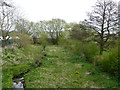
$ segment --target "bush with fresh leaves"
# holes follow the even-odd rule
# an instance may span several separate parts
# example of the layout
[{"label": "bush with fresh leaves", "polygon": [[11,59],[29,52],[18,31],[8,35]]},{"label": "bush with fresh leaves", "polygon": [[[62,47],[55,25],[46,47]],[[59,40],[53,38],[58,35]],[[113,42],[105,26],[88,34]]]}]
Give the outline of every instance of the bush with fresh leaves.
[{"label": "bush with fresh leaves", "polygon": [[101,61],[102,67],[103,67],[105,71],[112,73],[116,75],[118,75],[119,72],[117,71],[120,70],[119,65],[120,59],[119,61],[118,52],[118,47],[116,47],[109,50],[111,51],[108,52],[104,52],[103,55],[103,59]]},{"label": "bush with fresh leaves", "polygon": [[71,45],[73,45],[72,41],[68,39],[60,38],[58,44],[59,42],[59,46],[60,45],[67,49],[70,49]]},{"label": "bush with fresh leaves", "polygon": [[42,45],[44,52],[45,50],[45,48],[48,43],[48,36],[46,34],[42,33],[40,35],[42,36],[37,40],[39,44],[40,43]]},{"label": "bush with fresh leaves", "polygon": [[98,45],[93,42],[89,42],[89,43],[84,44],[84,52],[83,52],[86,57],[88,61],[93,62],[94,62],[94,57],[99,54],[99,47],[97,46]]},{"label": "bush with fresh leaves", "polygon": [[24,54],[30,58],[30,56],[32,60],[33,58],[33,61],[37,64],[39,64],[41,59],[43,55],[42,49],[44,49],[40,46],[37,46],[37,47],[34,45],[30,45],[24,48]]},{"label": "bush with fresh leaves", "polygon": [[119,71],[117,70],[120,70],[120,65],[119,61],[120,63],[119,53],[118,53],[120,48],[119,47],[120,38],[116,39],[114,42],[116,43],[112,46],[109,47],[111,48],[107,51],[105,51],[104,50],[103,55],[99,55],[99,57],[97,54],[96,58],[95,58],[98,63],[104,68],[102,69],[108,72],[116,75],[117,77],[119,75]]},{"label": "bush with fresh leaves", "polygon": [[31,36],[30,38],[29,35],[20,33],[12,33],[11,36],[15,44],[17,44],[17,47],[20,48],[24,47],[30,44],[32,40]]},{"label": "bush with fresh leaves", "polygon": [[88,61],[93,62],[94,62],[94,57],[99,54],[99,47],[97,46],[98,45],[93,42],[88,42],[88,43],[77,41],[79,40],[66,40],[63,44],[65,48],[66,48],[71,51],[75,54],[85,56]]},{"label": "bush with fresh leaves", "polygon": [[77,41],[73,43],[75,44],[73,49],[75,54],[80,55],[84,55],[88,61],[93,62],[94,62],[94,57],[99,54],[99,48],[94,42],[84,43],[86,42],[82,42],[78,41],[80,42]]},{"label": "bush with fresh leaves", "polygon": [[77,41],[73,43],[75,44],[73,49],[75,54],[80,55],[84,53],[84,47],[83,43],[79,41],[80,42]]}]

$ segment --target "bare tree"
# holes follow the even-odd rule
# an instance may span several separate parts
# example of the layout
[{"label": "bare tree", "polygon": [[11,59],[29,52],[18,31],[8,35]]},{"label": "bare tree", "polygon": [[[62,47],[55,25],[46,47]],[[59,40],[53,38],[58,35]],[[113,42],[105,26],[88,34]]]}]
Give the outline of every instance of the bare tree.
[{"label": "bare tree", "polygon": [[94,8],[94,10],[90,13],[88,14],[89,18],[89,23],[94,29],[98,34],[100,41],[99,39],[100,51],[101,56],[102,54],[102,53],[104,49],[104,47],[106,43],[110,38],[110,34],[113,33],[116,28],[116,27],[118,20],[118,16],[117,12],[118,14],[117,4],[111,0],[98,0],[95,5]]},{"label": "bare tree", "polygon": [[29,32],[29,28],[30,30],[29,26],[30,22],[22,18],[17,18],[15,21],[15,31],[23,34],[28,34]]},{"label": "bare tree", "polygon": [[2,37],[2,47],[6,46],[5,45],[5,43],[8,39],[9,41],[10,35],[9,37],[9,32],[12,28],[13,24],[13,15],[14,7],[10,4],[7,3],[9,2],[2,0],[0,2],[0,29]]},{"label": "bare tree", "polygon": [[[119,26],[119,31],[118,32],[120,33],[120,0],[118,3],[118,14],[119,24],[118,28]],[[120,34],[118,35],[120,36]]]}]

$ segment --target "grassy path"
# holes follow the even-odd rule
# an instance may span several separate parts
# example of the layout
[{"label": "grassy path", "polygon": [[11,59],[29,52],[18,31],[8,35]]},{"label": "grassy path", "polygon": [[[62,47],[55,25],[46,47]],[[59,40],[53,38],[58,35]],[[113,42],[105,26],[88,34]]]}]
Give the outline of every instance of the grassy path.
[{"label": "grassy path", "polygon": [[105,73],[101,72],[99,68],[85,61],[85,59],[80,57],[81,56],[76,56],[66,51],[64,48],[56,46],[48,46],[47,49],[47,57],[45,57],[42,61],[42,66],[38,68],[37,68],[25,75],[25,80],[26,88],[104,88],[117,87],[117,81],[112,77],[111,77]]}]

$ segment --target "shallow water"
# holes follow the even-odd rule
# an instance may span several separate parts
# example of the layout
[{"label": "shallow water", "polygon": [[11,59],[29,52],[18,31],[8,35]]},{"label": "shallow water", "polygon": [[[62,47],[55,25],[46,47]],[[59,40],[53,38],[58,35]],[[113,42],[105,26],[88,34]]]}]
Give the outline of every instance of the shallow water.
[{"label": "shallow water", "polygon": [[13,80],[13,88],[24,88],[24,78],[23,77],[21,78],[17,79],[19,78]]}]

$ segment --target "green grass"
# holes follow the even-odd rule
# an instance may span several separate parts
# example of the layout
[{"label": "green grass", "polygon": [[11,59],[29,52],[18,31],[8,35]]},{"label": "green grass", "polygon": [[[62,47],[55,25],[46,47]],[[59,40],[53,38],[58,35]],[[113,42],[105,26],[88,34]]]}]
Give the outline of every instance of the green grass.
[{"label": "green grass", "polygon": [[[0,90],[2,88],[2,70],[0,69]],[[0,67],[1,68],[1,67]]]},{"label": "green grass", "polygon": [[101,71],[99,67],[94,66],[94,65],[87,62],[84,57],[78,56],[73,54],[69,52],[63,48],[58,46],[48,46],[47,49],[47,57],[45,57],[42,61],[42,66],[31,71],[27,74],[25,76],[25,80],[26,88],[113,88],[118,87],[118,83],[115,77],[113,77],[104,72]]},{"label": "green grass", "polygon": [[[14,76],[27,71],[29,69],[34,69],[36,66],[34,61],[32,57],[28,54],[25,53],[30,51],[26,51],[29,49],[26,50],[26,48],[21,49],[17,49],[17,47],[15,51],[5,50],[4,52],[4,56],[2,58],[3,62],[2,60],[3,64],[2,62],[2,88],[12,88],[13,81],[12,80],[13,76]],[[35,48],[37,48],[37,51],[41,51],[42,49],[42,47],[40,46],[34,46],[32,45],[30,49],[32,49],[32,47]]]},{"label": "green grass", "polygon": [[2,61],[2,48],[0,46],[0,89],[2,89],[2,65],[1,67],[2,63],[1,65]]}]

